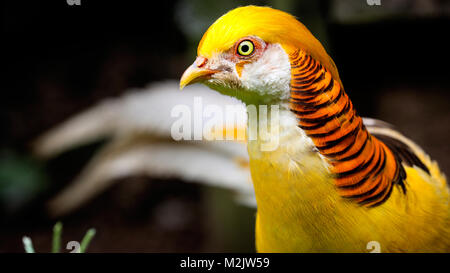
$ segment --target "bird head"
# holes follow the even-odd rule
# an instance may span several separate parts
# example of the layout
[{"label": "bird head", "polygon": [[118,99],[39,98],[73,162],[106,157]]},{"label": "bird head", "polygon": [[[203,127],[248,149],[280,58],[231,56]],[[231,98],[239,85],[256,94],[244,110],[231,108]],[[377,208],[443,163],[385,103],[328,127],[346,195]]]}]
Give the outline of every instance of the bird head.
[{"label": "bird head", "polygon": [[180,88],[196,82],[202,83],[223,94],[235,97],[248,104],[274,104],[289,101],[289,96],[291,73],[291,55],[298,50],[302,50],[309,54],[323,65],[339,81],[338,73],[334,63],[321,44],[309,31],[305,26],[288,13],[267,7],[247,6],[237,8],[226,13],[210,26],[199,43],[196,60],[184,73],[180,81]]}]

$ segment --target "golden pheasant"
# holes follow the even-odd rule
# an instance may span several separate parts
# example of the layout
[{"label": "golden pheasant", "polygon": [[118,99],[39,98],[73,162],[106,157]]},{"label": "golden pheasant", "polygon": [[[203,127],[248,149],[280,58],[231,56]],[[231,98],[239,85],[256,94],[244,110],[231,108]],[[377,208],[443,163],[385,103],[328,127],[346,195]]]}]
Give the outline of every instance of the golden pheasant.
[{"label": "golden pheasant", "polygon": [[450,231],[449,190],[445,177],[434,162],[414,143],[383,122],[358,116],[342,84],[336,66],[321,44],[304,25],[287,13],[267,7],[246,6],[235,9],[222,16],[207,30],[199,44],[197,60],[185,71],[180,81],[180,88],[195,82],[200,82],[223,94],[238,98],[248,105],[275,105],[279,107],[279,129],[276,136],[280,144],[273,150],[261,149],[262,137],[248,140],[250,167],[257,202],[256,239],[257,250],[261,252],[367,252],[368,243],[375,241],[383,252],[444,252],[450,250]]}]

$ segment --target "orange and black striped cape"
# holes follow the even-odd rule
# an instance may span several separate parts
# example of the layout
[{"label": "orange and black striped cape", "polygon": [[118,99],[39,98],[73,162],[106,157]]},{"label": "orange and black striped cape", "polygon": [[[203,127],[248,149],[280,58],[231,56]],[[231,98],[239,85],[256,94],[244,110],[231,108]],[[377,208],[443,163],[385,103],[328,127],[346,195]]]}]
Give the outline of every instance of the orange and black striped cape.
[{"label": "orange and black striped cape", "polygon": [[341,196],[352,199],[361,204],[373,206],[383,203],[389,196],[394,185],[400,186],[406,195],[406,189],[404,183],[406,175],[402,162],[408,165],[416,165],[429,173],[427,168],[409,148],[408,146],[397,140],[388,136],[370,134],[363,123],[362,117],[358,116],[351,102],[340,83],[332,77],[330,72],[310,55],[300,49],[290,54],[291,68],[290,110],[297,116],[298,125],[313,141],[317,149],[328,161],[335,176],[335,183]]}]

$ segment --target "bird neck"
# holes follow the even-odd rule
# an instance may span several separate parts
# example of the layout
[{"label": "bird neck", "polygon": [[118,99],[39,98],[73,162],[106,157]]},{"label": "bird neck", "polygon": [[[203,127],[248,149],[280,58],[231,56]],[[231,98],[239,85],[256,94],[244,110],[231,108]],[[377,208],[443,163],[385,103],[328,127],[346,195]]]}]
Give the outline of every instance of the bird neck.
[{"label": "bird neck", "polygon": [[366,130],[361,117],[357,115],[352,103],[345,92],[339,79],[334,79],[329,71],[310,55],[301,50],[296,50],[289,55],[291,64],[291,77],[289,107],[298,120],[298,125],[312,141],[319,152],[330,164],[332,173],[336,176],[335,182],[342,196],[354,199],[359,203],[365,204],[370,206],[382,203],[390,194],[392,187],[392,181],[396,180],[399,176],[397,163],[392,153],[385,145]]}]

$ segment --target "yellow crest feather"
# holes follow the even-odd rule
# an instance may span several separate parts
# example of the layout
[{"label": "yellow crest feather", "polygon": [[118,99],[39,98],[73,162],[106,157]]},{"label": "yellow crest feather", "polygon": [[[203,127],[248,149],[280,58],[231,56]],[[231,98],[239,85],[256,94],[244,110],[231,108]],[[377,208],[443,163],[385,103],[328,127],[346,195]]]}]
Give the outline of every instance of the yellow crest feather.
[{"label": "yellow crest feather", "polygon": [[229,49],[241,38],[248,36],[257,36],[268,43],[278,43],[283,47],[287,54],[289,54],[298,49],[304,50],[328,69],[335,79],[341,83],[336,66],[325,50],[322,45],[311,33],[308,29],[293,16],[285,12],[268,7],[250,6],[235,8],[219,18],[209,28],[204,35],[198,46],[198,55],[208,58],[225,51]]}]

